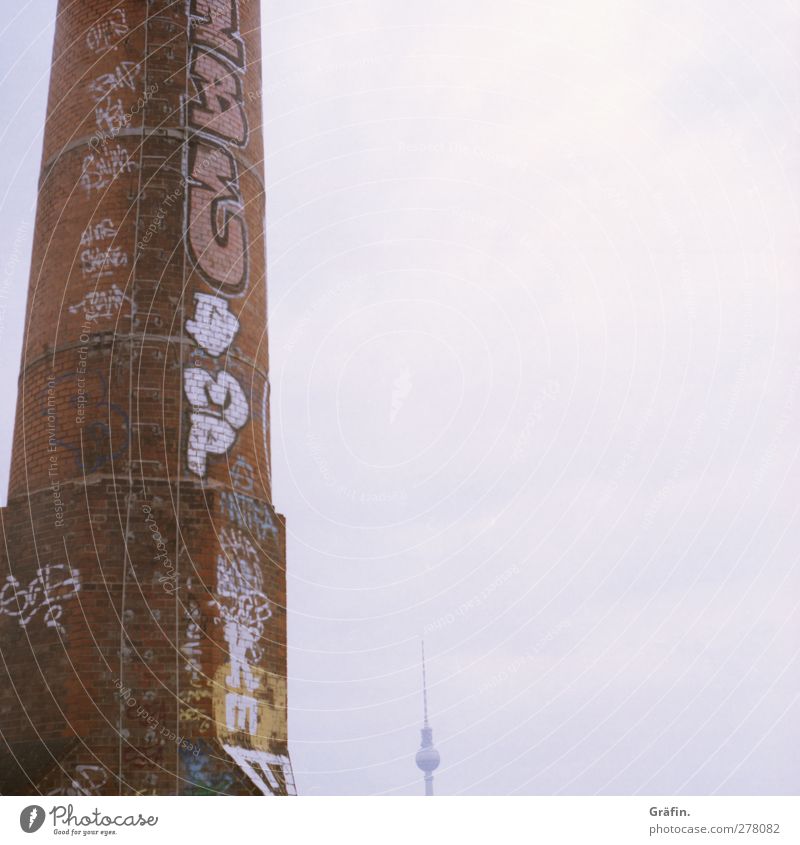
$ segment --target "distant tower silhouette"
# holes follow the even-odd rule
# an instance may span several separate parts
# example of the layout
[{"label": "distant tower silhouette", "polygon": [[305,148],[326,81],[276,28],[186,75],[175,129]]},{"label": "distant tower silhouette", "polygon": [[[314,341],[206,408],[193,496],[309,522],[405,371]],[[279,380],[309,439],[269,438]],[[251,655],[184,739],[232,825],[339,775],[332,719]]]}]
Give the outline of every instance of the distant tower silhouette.
[{"label": "distant tower silhouette", "polygon": [[433,796],[433,773],[438,767],[440,763],[440,756],[433,743],[433,730],[429,725],[427,699],[427,688],[424,645],[424,640],[422,646],[422,666],[423,688],[424,722],[421,731],[421,748],[417,751],[415,759],[417,767],[424,772],[425,796]]}]

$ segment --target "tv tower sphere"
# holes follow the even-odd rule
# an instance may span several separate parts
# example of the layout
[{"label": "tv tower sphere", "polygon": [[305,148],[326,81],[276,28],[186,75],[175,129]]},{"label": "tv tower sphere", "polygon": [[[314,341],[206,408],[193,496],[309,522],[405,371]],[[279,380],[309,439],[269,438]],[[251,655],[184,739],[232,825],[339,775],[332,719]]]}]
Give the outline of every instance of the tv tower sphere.
[{"label": "tv tower sphere", "polygon": [[416,764],[419,769],[426,773],[431,773],[438,768],[440,761],[440,755],[438,751],[432,744],[432,729],[428,728],[427,731],[429,734],[427,738],[431,744],[426,746],[425,741],[425,729],[423,729],[423,742],[422,746],[417,752],[415,758]]}]

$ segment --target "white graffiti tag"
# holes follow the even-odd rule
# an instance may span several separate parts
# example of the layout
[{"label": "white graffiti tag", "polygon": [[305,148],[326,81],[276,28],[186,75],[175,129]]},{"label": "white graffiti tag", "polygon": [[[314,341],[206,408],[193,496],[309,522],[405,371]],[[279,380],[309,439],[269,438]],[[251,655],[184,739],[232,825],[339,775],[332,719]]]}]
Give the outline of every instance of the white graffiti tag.
[{"label": "white graffiti tag", "polygon": [[199,346],[203,348],[213,357],[217,357],[229,347],[239,329],[239,319],[229,311],[227,302],[219,297],[201,293],[194,293],[196,304],[194,319],[186,320],[186,331],[195,339]]},{"label": "white graffiti tag", "polygon": [[120,247],[114,246],[103,249],[96,247],[91,247],[83,250],[80,256],[82,275],[87,276],[98,277],[109,276],[113,274],[114,269],[128,266],[128,255]]},{"label": "white graffiti tag", "polygon": [[249,538],[242,532],[236,529],[222,529],[220,533],[220,544],[223,551],[218,555],[217,574],[217,594],[223,618],[228,622],[253,631],[259,636],[265,622],[273,615],[269,601],[263,590],[263,579],[261,569],[259,552]]},{"label": "white graffiti tag", "polygon": [[66,788],[60,787],[50,791],[47,795],[82,795],[87,796],[100,794],[100,789],[107,783],[108,776],[105,770],[99,766],[89,765],[77,765],[75,772],[75,777],[71,779],[70,783]]},{"label": "white graffiti tag", "polygon": [[135,92],[137,84],[136,80],[141,70],[140,65],[131,61],[124,61],[117,65],[114,71],[103,74],[90,83],[89,90],[98,102],[119,89],[127,88]]},{"label": "white graffiti tag", "polygon": [[186,614],[190,620],[187,626],[187,642],[181,647],[181,651],[186,659],[186,665],[190,672],[193,683],[199,681],[202,675],[201,655],[202,651],[202,633],[200,609],[195,600],[190,598],[187,605]]},{"label": "white graffiti tag", "polygon": [[119,39],[127,33],[129,29],[124,9],[115,9],[110,14],[93,25],[87,32],[86,43],[90,50],[96,53],[100,53],[115,47]]},{"label": "white graffiti tag", "polygon": [[245,206],[240,186],[238,165],[235,157],[224,147],[210,141],[197,140],[189,147],[188,182],[188,222],[186,241],[190,257],[201,277],[214,289],[226,294],[239,294],[248,286],[248,231],[244,213]]},{"label": "white graffiti tag", "polygon": [[226,723],[230,731],[244,731],[255,736],[258,726],[258,702],[254,695],[259,685],[258,675],[251,667],[261,659],[262,653],[260,642],[265,623],[272,615],[271,605],[263,590],[263,579],[258,551],[248,537],[237,529],[222,529],[220,533],[220,552],[217,559],[217,601],[224,624],[224,634],[229,650],[230,661],[228,674],[225,680],[228,690],[225,701]]},{"label": "white graffiti tag", "polygon": [[[250,127],[245,99],[246,61],[244,40],[240,31],[240,0],[188,0],[188,89],[185,112],[188,134],[183,165],[187,189],[184,237],[192,278],[203,285],[205,293],[194,293],[195,311],[183,329],[210,358],[218,358],[230,347],[240,329],[239,317],[230,312],[226,300],[244,295],[250,284],[250,237],[247,220],[251,190],[249,179],[240,179],[239,158],[232,149],[247,147]],[[223,629],[230,660],[218,668],[213,704],[218,740],[251,782],[265,795],[295,793],[289,758],[272,753],[286,739],[285,677],[265,671],[264,629],[274,610],[264,591],[262,554],[241,528],[231,526],[220,531],[214,619]],[[208,455],[223,455],[233,446],[238,432],[246,423],[250,410],[241,385],[224,370],[218,374],[195,366],[184,372],[184,391],[192,406],[186,461],[191,472],[204,478]],[[235,464],[240,492],[253,489],[253,471],[249,464]],[[225,490],[234,500],[222,503],[222,517],[242,511],[235,493]],[[195,363],[210,367],[209,359],[195,351]]]},{"label": "white graffiti tag", "polygon": [[244,392],[235,378],[226,372],[220,373],[216,379],[206,370],[197,367],[187,369],[184,374],[184,392],[194,410],[191,416],[191,428],[189,436],[188,464],[191,471],[202,478],[206,475],[207,454],[223,455],[235,442],[237,432],[248,420],[249,408]]},{"label": "white graffiti tag", "polygon": [[127,123],[129,119],[126,113],[125,108],[120,98],[113,99],[107,98],[96,105],[95,110],[96,126],[102,131],[113,134],[118,133]]},{"label": "white graffiti tag", "polygon": [[224,749],[238,764],[263,795],[292,795],[296,793],[291,771],[291,765],[288,757],[250,749],[224,744]]},{"label": "white graffiti tag", "polygon": [[11,575],[7,576],[6,582],[0,590],[0,614],[18,618],[19,626],[24,627],[42,610],[46,626],[56,628],[61,634],[65,632],[59,621],[63,612],[61,603],[74,597],[80,590],[79,571],[62,564],[46,566],[37,570],[36,575],[27,587],[23,588],[18,580]]},{"label": "white graffiti tag", "polygon": [[[249,128],[244,96],[245,46],[239,28],[239,0],[190,0],[188,7],[189,73],[190,88],[186,111],[187,126],[193,130],[184,161],[187,196],[185,227],[185,245],[194,270],[216,295],[195,292],[195,315],[185,323],[186,333],[214,359],[230,348],[240,326],[238,317],[231,312],[222,296],[240,296],[249,284],[249,237],[237,160],[230,150],[231,145],[243,147],[248,143]],[[187,445],[187,463],[191,472],[204,477],[208,454],[223,455],[235,444],[236,433],[245,423],[250,412],[240,384],[223,372],[214,383],[209,374],[190,370],[185,374],[184,389],[193,407]],[[223,410],[215,413],[208,408],[207,395]]]},{"label": "white graffiti tag", "polygon": [[80,182],[89,195],[93,190],[100,190],[110,185],[116,177],[123,173],[131,173],[135,166],[135,162],[130,158],[127,150],[118,145],[110,147],[87,154],[84,158]]},{"label": "white graffiti tag", "polygon": [[238,0],[191,0],[190,13],[190,34],[192,44],[209,50],[226,58],[239,69],[245,69],[245,47],[239,28],[239,17]]},{"label": "white graffiti tag", "polygon": [[116,237],[118,230],[113,221],[109,218],[104,218],[98,222],[89,225],[82,234],[80,242],[82,246],[88,247],[97,242],[106,240]]},{"label": "white graffiti tag", "polygon": [[135,307],[130,297],[126,295],[116,284],[112,284],[111,289],[105,291],[95,290],[87,292],[79,303],[69,307],[69,312],[74,314],[83,311],[85,319],[89,322],[96,322],[101,319],[109,319],[119,312],[125,302],[130,303],[131,317],[135,316]]}]

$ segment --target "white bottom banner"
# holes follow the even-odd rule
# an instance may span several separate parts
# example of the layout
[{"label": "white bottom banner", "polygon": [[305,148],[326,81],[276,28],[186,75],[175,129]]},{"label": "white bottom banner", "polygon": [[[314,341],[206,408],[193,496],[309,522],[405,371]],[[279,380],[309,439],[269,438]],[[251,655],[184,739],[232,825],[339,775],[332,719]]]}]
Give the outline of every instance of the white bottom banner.
[{"label": "white bottom banner", "polygon": [[64,797],[0,797],[0,839],[3,843],[95,838],[113,842],[186,843],[232,843],[232,836],[247,841],[298,843],[316,842],[332,845],[434,842],[564,845],[671,843],[771,843],[785,845],[800,843],[800,799],[783,797],[570,797],[286,798],[282,799],[163,797],[102,798]]}]

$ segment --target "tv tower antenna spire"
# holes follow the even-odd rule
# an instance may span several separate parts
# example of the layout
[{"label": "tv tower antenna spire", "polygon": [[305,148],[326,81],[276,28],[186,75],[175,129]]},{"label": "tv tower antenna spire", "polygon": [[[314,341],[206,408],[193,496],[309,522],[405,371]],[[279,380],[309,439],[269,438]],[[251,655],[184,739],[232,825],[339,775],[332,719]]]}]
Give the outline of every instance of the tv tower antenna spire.
[{"label": "tv tower antenna spire", "polygon": [[422,683],[424,720],[421,732],[421,745],[415,756],[416,766],[424,772],[425,796],[433,796],[433,773],[440,763],[440,756],[433,744],[433,731],[429,724],[428,715],[427,683],[425,657],[424,639],[422,645]]}]

